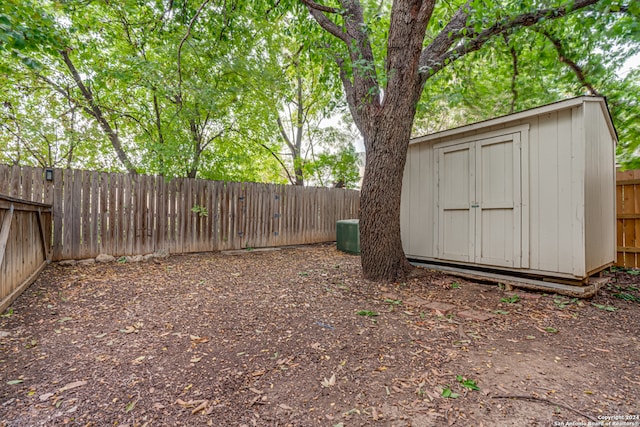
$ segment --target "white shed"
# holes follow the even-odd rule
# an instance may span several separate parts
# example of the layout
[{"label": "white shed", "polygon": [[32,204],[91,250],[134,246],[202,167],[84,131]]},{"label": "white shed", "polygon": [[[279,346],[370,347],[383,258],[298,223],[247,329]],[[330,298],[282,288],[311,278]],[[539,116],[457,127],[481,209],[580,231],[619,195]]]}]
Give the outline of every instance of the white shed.
[{"label": "white shed", "polygon": [[438,264],[484,268],[572,282],[583,282],[590,276],[613,264],[616,255],[615,210],[615,148],[617,136],[604,98],[584,96],[481,122],[417,138],[410,140],[404,176],[401,207],[401,224],[403,247],[408,258]]}]

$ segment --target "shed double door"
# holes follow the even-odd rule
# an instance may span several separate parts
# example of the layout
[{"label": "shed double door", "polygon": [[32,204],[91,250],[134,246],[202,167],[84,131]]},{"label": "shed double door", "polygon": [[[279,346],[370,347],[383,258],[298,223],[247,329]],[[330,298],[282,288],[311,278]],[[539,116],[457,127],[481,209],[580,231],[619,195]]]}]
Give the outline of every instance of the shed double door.
[{"label": "shed double door", "polygon": [[504,135],[436,148],[438,187],[437,219],[438,243],[436,249],[437,258],[447,260],[505,267],[522,267],[521,165],[520,132]]}]

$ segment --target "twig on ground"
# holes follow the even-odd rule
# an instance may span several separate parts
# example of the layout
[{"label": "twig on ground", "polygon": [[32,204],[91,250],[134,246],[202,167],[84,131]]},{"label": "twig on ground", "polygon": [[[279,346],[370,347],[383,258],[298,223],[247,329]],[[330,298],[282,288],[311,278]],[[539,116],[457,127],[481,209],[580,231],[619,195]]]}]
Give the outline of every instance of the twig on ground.
[{"label": "twig on ground", "polygon": [[560,407],[573,412],[577,414],[594,422],[598,422],[597,419],[565,404],[554,401],[549,399],[531,396],[523,395],[496,395],[491,397],[495,399],[517,399],[524,400],[537,401]]}]

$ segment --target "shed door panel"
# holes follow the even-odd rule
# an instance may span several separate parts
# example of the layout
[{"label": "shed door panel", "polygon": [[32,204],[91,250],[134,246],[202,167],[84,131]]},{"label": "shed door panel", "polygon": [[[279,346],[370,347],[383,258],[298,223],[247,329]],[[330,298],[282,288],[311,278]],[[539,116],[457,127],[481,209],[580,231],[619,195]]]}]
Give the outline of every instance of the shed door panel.
[{"label": "shed door panel", "polygon": [[442,258],[459,261],[472,262],[474,256],[472,242],[474,219],[471,214],[469,201],[475,191],[473,170],[474,166],[474,147],[470,144],[461,144],[439,150],[439,167],[438,171],[439,177],[439,210],[438,214],[439,220],[439,251]]},{"label": "shed door panel", "polygon": [[521,267],[521,246],[520,137],[518,133],[501,136],[446,147],[438,148],[438,237],[437,256],[442,259],[456,261],[470,262],[495,266]]},{"label": "shed door panel", "polygon": [[521,254],[520,165],[519,134],[513,134],[477,141],[476,168],[477,177],[476,190],[476,242],[475,263],[509,267],[520,267]]}]

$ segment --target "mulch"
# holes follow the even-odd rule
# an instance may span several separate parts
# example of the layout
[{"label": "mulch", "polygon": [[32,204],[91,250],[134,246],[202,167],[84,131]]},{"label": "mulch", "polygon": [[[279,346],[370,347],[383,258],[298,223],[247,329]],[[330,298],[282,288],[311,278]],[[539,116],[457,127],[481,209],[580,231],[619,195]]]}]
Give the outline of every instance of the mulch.
[{"label": "mulch", "polygon": [[527,426],[593,422],[613,417],[640,425],[640,281],[636,271],[611,271],[612,282],[591,299],[582,300],[549,294],[505,290],[495,285],[475,283],[432,271],[404,283],[380,284],[362,280],[358,257],[338,252],[333,245],[316,245],[269,251],[246,251],[175,256],[146,263],[117,263],[67,267],[50,264],[36,281],[0,319],[0,426],[192,426],[196,425],[235,426]]}]

